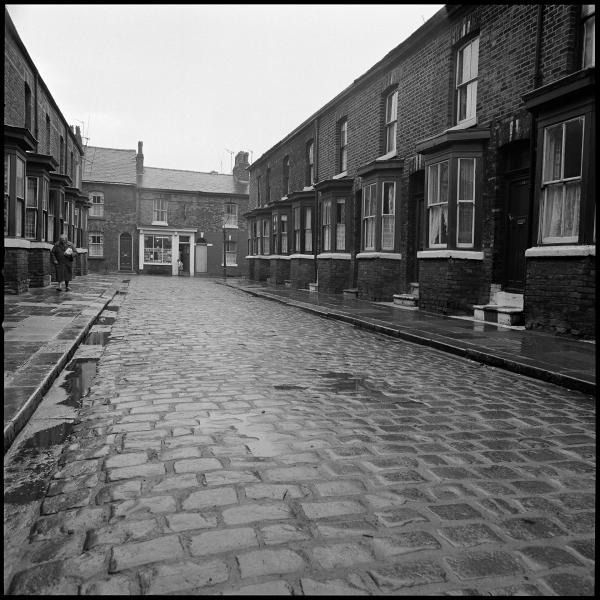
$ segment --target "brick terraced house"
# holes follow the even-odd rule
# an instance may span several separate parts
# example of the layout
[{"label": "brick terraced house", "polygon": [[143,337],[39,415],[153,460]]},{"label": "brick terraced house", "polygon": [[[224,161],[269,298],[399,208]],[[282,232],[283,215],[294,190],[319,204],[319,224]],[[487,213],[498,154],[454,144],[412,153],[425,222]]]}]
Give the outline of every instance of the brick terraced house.
[{"label": "brick terraced house", "polygon": [[303,288],[316,283],[321,292],[354,294],[365,299],[418,305],[421,310],[455,315],[470,314],[480,319],[535,328],[591,338],[595,337],[595,9],[593,5],[446,5],[405,41],[250,165],[250,196],[248,258],[250,279]]},{"label": "brick terraced house", "polygon": [[49,286],[55,275],[49,253],[61,233],[66,233],[77,249],[73,271],[74,275],[87,274],[87,227],[88,199],[81,192],[81,169],[84,150],[79,127],[69,126],[23,44],[5,7],[4,117],[4,265],[3,272],[5,293],[23,293],[31,287]]},{"label": "brick terraced house", "polygon": [[[150,167],[144,165],[143,144],[139,141],[137,150],[115,149],[87,146],[84,160],[83,189],[91,205],[89,219],[89,269],[94,272],[116,271],[145,274],[184,275],[219,275],[223,273],[223,260],[228,277],[246,275],[245,250],[247,235],[245,219],[241,216],[248,210],[248,152],[239,152],[236,156],[232,175]],[[179,269],[179,259],[184,265]]]}]

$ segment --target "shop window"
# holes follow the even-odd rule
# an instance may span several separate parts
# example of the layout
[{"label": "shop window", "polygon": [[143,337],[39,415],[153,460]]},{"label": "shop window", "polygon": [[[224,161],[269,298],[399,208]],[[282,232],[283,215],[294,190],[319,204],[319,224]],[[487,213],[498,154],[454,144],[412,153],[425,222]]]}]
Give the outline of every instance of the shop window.
[{"label": "shop window", "polygon": [[579,218],[580,208],[584,117],[579,117],[544,128],[544,149],[543,158],[539,240],[542,244],[565,243],[577,242],[579,237]]},{"label": "shop window", "polygon": [[331,251],[331,232],[332,228],[331,217],[331,200],[323,201],[322,208],[322,236],[323,250],[324,252]]},{"label": "shop window", "polygon": [[458,158],[458,180],[457,203],[457,247],[472,247],[474,242],[474,222],[475,200],[475,159],[471,158]]},{"label": "shop window", "polygon": [[456,94],[456,123],[467,125],[475,124],[476,116],[477,88],[479,43],[479,37],[476,37],[464,45],[458,50],[457,55]]},{"label": "shop window", "polygon": [[90,257],[103,257],[104,237],[102,233],[96,232],[89,232],[88,237],[88,241],[89,253]]},{"label": "shop window", "polygon": [[144,235],[144,263],[159,264],[171,264],[172,260],[172,241],[170,236],[154,235]]},{"label": "shop window", "polygon": [[89,215],[92,217],[104,217],[104,194],[101,192],[91,192],[89,195],[89,199],[92,205],[90,208]]},{"label": "shop window", "polygon": [[343,119],[339,125],[339,172],[342,173],[347,170],[347,147],[348,143],[347,134],[347,130],[348,124],[347,119]]},{"label": "shop window", "polygon": [[16,159],[16,175],[15,179],[16,193],[16,222],[15,237],[23,237],[24,233],[24,217],[25,195],[25,162],[17,156]]},{"label": "shop window", "polygon": [[427,203],[429,230],[429,247],[445,247],[447,243],[448,217],[448,172],[449,164],[447,160],[442,162],[428,166],[428,180]]},{"label": "shop window", "polygon": [[37,235],[38,201],[38,189],[39,185],[38,178],[34,177],[27,177],[27,190],[25,206],[25,238],[30,239],[36,239]]},{"label": "shop window", "polygon": [[306,157],[305,186],[312,186],[314,182],[315,178],[314,163],[314,143],[312,140],[307,143],[306,148]]},{"label": "shop window", "polygon": [[386,96],[385,103],[385,154],[391,153],[396,150],[397,115],[398,92],[396,90]]},{"label": "shop window", "polygon": [[304,210],[304,252],[313,252],[312,236],[312,208],[307,206]]},{"label": "shop window", "polygon": [[384,182],[382,186],[382,211],[381,232],[382,236],[381,241],[381,250],[394,250],[395,224],[395,206],[396,186],[395,182]]},{"label": "shop window", "polygon": [[231,203],[227,203],[224,207],[224,228],[238,228],[238,205]]},{"label": "shop window", "polygon": [[153,223],[167,223],[167,200],[162,198],[158,198],[153,200]]},{"label": "shop window", "polygon": [[282,171],[282,192],[283,196],[287,196],[290,191],[290,164],[289,157],[287,156],[283,158]]},{"label": "shop window", "polygon": [[345,249],[346,223],[346,204],[345,199],[338,198],[336,201],[336,250],[340,251]]},{"label": "shop window", "polygon": [[586,68],[595,66],[595,5],[584,5],[581,7],[582,25],[582,68]]},{"label": "shop window", "polygon": [[362,242],[363,250],[375,250],[375,228],[377,208],[376,191],[376,184],[371,184],[363,187],[362,210]]}]

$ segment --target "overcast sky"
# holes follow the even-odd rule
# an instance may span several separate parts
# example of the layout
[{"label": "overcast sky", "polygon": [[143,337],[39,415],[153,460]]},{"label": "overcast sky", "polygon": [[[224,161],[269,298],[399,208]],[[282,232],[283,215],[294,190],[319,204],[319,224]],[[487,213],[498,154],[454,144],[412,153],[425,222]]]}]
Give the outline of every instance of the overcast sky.
[{"label": "overcast sky", "polygon": [[255,160],[413,33],[444,5],[318,5],[28,5],[8,4],[8,10],[20,36],[43,79],[69,124],[80,125],[89,145],[133,150],[142,139],[146,166],[231,173],[231,151],[247,150]]}]

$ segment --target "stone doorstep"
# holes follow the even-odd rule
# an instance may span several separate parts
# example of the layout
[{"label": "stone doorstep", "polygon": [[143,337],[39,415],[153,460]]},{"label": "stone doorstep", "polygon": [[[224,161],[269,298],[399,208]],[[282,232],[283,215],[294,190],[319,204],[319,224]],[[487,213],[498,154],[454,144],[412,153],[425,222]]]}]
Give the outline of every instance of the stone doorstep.
[{"label": "stone doorstep", "polygon": [[394,304],[411,307],[417,307],[418,303],[418,296],[411,294],[393,294],[393,300]]},{"label": "stone doorstep", "polygon": [[419,295],[419,283],[417,282],[411,282],[410,285],[410,294],[416,298],[418,301]]},{"label": "stone doorstep", "polygon": [[492,304],[486,305],[473,305],[474,313],[474,320],[496,323],[501,325],[514,326],[523,324],[523,312],[522,308],[511,306],[504,306]]}]

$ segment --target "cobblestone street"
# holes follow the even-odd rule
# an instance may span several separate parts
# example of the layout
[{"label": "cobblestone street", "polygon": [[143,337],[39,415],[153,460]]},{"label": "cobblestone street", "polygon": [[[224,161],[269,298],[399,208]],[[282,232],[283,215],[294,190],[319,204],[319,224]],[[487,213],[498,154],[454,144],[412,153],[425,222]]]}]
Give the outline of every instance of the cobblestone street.
[{"label": "cobblestone street", "polygon": [[90,391],[31,524],[31,532],[14,553],[5,592],[12,594],[144,594],[195,593],[205,594],[594,595],[595,461],[595,403],[592,397],[300,311],[200,278],[134,276],[117,312]]}]

